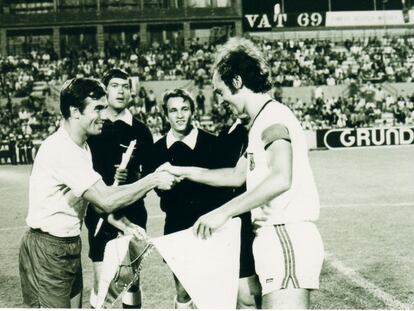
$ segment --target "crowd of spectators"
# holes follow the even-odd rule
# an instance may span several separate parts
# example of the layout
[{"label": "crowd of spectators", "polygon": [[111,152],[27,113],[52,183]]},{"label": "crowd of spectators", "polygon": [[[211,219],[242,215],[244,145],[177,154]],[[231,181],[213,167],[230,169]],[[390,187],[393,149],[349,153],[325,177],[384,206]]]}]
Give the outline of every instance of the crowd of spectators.
[{"label": "crowd of spectators", "polygon": [[293,111],[297,116],[305,129],[344,128],[383,126],[399,126],[407,124],[412,124],[414,121],[414,94],[410,96],[394,96],[390,94],[386,94],[383,89],[372,84],[368,84],[358,90],[356,94],[350,94],[347,98],[339,97],[326,97],[322,95],[308,102],[304,102],[299,99],[293,100],[289,97],[284,101]]},{"label": "crowd of spectators", "polygon": [[[41,142],[58,128],[61,118],[59,114],[53,112],[46,108],[42,102],[30,97],[21,101],[18,105],[12,103],[10,99],[0,102],[0,163],[9,161],[13,164],[28,164],[32,163],[35,153]],[[10,157],[7,161],[3,156],[10,153]]]},{"label": "crowd of spectators", "polygon": [[[68,77],[78,76],[97,77],[110,68],[115,67],[122,68],[142,81],[155,80],[166,80],[193,79],[200,87],[209,80],[211,68],[217,46],[208,42],[196,38],[190,42],[188,49],[184,49],[183,45],[166,40],[162,43],[154,42],[146,48],[141,48],[136,44],[123,44],[115,42],[108,44],[105,52],[99,53],[96,48],[88,47],[72,49],[64,52],[60,59],[51,48],[27,50],[23,55],[16,56],[0,57],[0,63],[2,77],[0,81],[2,88],[12,90],[18,94],[27,91],[33,81],[42,80],[60,83]],[[264,52],[272,70],[275,86],[299,86],[349,84],[353,81],[360,83],[367,82],[411,82],[414,78],[414,37],[384,37],[347,40],[340,42],[329,40],[276,40],[254,39]]]},{"label": "crowd of spectators", "polygon": [[352,82],[362,83],[371,82],[412,82],[414,78],[414,38],[393,37],[373,38],[346,40],[340,43],[329,40],[298,40],[276,41],[260,40],[261,49],[266,53],[268,61],[272,68],[275,84],[279,86],[296,86],[348,84]]},{"label": "crowd of spectators", "polygon": [[[42,101],[50,92],[49,86],[60,85],[69,77],[100,77],[108,69],[114,67],[123,68],[141,81],[194,79],[197,106],[196,123],[210,131],[218,133],[232,123],[235,117],[230,108],[216,103],[214,99],[206,105],[206,99],[201,91],[209,81],[211,68],[217,46],[193,38],[188,49],[167,40],[161,44],[156,42],[143,50],[137,45],[110,44],[103,54],[91,48],[73,49],[58,58],[49,45],[42,49],[29,49],[24,55],[0,57],[0,89],[2,97],[0,116],[0,153],[13,146],[18,152],[13,162],[24,163],[31,161],[37,145],[59,125],[60,117],[46,108]],[[348,84],[351,91],[345,96],[328,98],[320,92],[307,102],[298,99],[284,98],[283,102],[292,108],[306,129],[337,127],[359,127],[381,125],[399,125],[414,122],[414,96],[396,96],[382,90],[379,82],[412,82],[414,78],[414,38],[372,38],[349,40],[338,42],[323,40],[297,40],[273,41],[262,39],[254,39],[263,51],[271,67],[275,89],[291,86],[314,86],[317,90],[322,85]],[[147,124],[156,139],[164,134],[168,126],[153,91],[140,86],[131,106],[132,113]],[[45,81],[47,87],[38,89],[35,85],[39,81]],[[24,98],[18,106],[12,103],[13,98]],[[384,120],[384,113],[391,116],[390,121]],[[275,93],[277,99],[281,93]]]}]

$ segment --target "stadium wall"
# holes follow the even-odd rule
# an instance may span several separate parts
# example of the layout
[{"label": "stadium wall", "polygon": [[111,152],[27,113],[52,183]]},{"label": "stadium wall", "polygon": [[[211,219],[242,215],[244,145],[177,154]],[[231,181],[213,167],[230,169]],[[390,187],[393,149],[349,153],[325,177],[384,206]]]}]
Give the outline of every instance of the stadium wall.
[{"label": "stadium wall", "polygon": [[376,26],[370,27],[349,27],[345,28],[329,27],[314,28],[310,29],[297,28],[285,29],[287,28],[277,29],[271,32],[255,32],[249,33],[250,36],[264,38],[270,40],[294,40],[315,39],[320,40],[343,41],[347,39],[359,38],[376,37],[380,38],[386,36],[414,36],[414,28],[405,26],[388,26],[386,27]]},{"label": "stadium wall", "polygon": [[[414,145],[414,127],[401,126],[399,127],[386,127],[364,128],[352,128],[330,129],[321,129],[315,131],[315,135],[310,143],[315,147],[313,148],[336,149],[360,148],[410,145]],[[316,145],[313,145],[315,143],[314,139],[316,139]]]}]

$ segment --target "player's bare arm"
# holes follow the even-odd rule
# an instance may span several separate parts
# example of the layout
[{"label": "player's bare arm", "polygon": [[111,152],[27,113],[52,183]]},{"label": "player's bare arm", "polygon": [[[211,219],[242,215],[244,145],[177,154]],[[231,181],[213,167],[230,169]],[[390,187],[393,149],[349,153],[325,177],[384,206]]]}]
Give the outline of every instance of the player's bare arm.
[{"label": "player's bare arm", "polygon": [[216,187],[239,187],[245,183],[246,179],[246,159],[242,156],[238,161],[236,167],[232,168],[208,169],[204,168],[194,167],[173,166],[169,163],[165,163],[156,170],[166,171],[174,175],[196,182]]},{"label": "player's bare arm", "polygon": [[139,239],[145,238],[146,237],[146,233],[145,229],[134,223],[130,221],[127,217],[123,216],[122,216],[118,218],[112,213],[110,215],[109,213],[107,220],[108,222],[119,230],[123,232],[124,235],[133,235]]},{"label": "player's bare arm", "polygon": [[[118,217],[112,213],[107,216],[108,223],[109,223],[119,230],[125,235],[131,234],[135,236],[140,239],[146,236],[145,230],[139,226],[131,222],[126,216],[122,216]],[[122,184],[126,182],[128,174],[128,169],[119,168],[117,164],[114,179],[119,183],[117,184]]]},{"label": "player's bare arm", "polygon": [[111,213],[119,209],[127,206],[139,199],[145,196],[147,192],[155,188],[158,188],[164,190],[169,190],[175,182],[175,177],[167,172],[155,172],[131,184],[111,187],[107,185],[101,180],[96,183],[85,192],[83,196],[84,198],[93,204],[98,212]]},{"label": "player's bare arm", "polygon": [[265,204],[286,191],[290,188],[292,176],[292,152],[290,142],[286,140],[276,140],[267,148],[267,161],[269,169],[269,175],[261,183],[251,190],[246,192],[230,201],[222,206],[200,217],[194,225],[193,230],[194,234],[201,238],[206,238],[210,237],[212,233],[223,225],[231,218]]}]

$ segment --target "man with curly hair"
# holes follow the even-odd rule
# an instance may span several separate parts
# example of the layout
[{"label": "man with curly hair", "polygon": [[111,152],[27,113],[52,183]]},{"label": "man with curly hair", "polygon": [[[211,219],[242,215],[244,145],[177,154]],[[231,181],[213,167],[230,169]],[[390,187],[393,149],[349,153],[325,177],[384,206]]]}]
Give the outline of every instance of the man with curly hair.
[{"label": "man with curly hair", "polygon": [[271,89],[270,70],[259,50],[247,39],[233,38],[228,41],[219,52],[213,70],[213,85],[215,93],[225,102],[232,104],[239,113],[247,113],[251,119],[247,149],[234,168],[210,170],[201,168],[165,165],[164,169],[180,177],[214,186],[238,186],[247,182],[247,191],[218,208],[200,217],[193,227],[194,233],[203,238],[208,238],[231,218],[247,211],[251,211],[254,224],[257,228],[253,246],[255,265],[262,289],[262,309],[304,309],[309,307],[310,301],[309,296],[310,290],[319,288],[319,277],[323,261],[323,242],[314,223],[319,215],[319,199],[308,157],[306,138],[298,120],[289,108],[271,98],[268,93]]}]

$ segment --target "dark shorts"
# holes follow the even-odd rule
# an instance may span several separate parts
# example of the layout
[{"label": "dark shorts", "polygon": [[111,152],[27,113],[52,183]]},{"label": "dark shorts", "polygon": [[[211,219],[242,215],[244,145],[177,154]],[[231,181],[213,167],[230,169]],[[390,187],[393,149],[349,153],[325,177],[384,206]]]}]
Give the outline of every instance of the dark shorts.
[{"label": "dark shorts", "polygon": [[[251,221],[251,213],[247,212],[239,216],[241,220],[241,237],[240,260],[240,266],[239,277],[243,278],[255,275],[255,266],[252,246],[255,235],[254,234],[253,227]],[[195,222],[198,218],[198,217],[193,220],[187,221],[187,223],[183,223],[183,219],[181,218],[179,219],[170,217],[166,219],[164,230],[165,235],[190,228]]]},{"label": "dark shorts", "polygon": [[[118,236],[119,231],[105,220],[102,225],[96,236],[95,235],[96,228],[100,218],[101,218],[99,214],[89,207],[86,214],[85,223],[88,229],[88,233],[89,251],[88,255],[92,262],[102,262],[103,260],[105,248],[107,243]],[[129,220],[134,223],[145,229],[146,229],[147,215],[145,208],[136,208],[136,212],[133,217],[126,215]]]},{"label": "dark shorts", "polygon": [[70,299],[82,292],[83,287],[81,259],[81,241],[80,237],[61,238],[53,236],[38,229],[30,229],[22,238],[19,255],[19,267],[23,300],[26,305],[33,308],[70,308]]},{"label": "dark shorts", "polygon": [[243,214],[239,216],[241,219],[241,238],[240,261],[240,268],[239,277],[242,278],[249,277],[255,275],[255,267],[252,244],[255,236],[254,234],[253,227],[251,221],[251,213],[249,212]]}]

